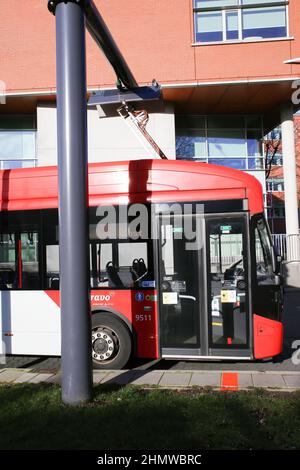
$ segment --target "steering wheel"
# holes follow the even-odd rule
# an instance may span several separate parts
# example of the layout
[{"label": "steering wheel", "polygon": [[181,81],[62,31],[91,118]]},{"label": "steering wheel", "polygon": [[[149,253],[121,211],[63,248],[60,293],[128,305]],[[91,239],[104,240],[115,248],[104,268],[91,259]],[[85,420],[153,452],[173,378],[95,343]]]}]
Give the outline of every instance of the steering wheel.
[{"label": "steering wheel", "polygon": [[224,279],[227,280],[231,280],[229,281],[235,280],[237,281],[236,285],[239,290],[246,290],[245,272],[243,268],[237,268],[238,265],[243,262],[243,258],[242,258],[236,262],[232,263],[226,270],[224,274]]}]

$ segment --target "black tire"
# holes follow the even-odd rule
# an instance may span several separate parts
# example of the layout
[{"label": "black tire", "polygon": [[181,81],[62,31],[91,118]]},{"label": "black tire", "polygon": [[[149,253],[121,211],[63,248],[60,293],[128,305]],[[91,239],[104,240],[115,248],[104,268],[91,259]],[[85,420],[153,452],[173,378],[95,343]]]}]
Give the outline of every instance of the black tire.
[{"label": "black tire", "polygon": [[132,346],[131,335],[125,323],[109,314],[99,312],[92,315],[92,353],[93,369],[122,369],[127,363],[131,354]]}]

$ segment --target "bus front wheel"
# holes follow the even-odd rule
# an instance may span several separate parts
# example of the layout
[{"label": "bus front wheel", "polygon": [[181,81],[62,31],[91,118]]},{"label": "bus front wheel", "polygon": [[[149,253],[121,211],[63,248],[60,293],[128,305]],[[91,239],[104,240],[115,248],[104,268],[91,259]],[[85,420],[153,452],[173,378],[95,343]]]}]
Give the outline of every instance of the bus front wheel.
[{"label": "bus front wheel", "polygon": [[95,313],[92,317],[92,354],[93,368],[98,369],[122,369],[128,361],[131,354],[131,337],[128,328],[119,320],[110,315],[103,313]]}]

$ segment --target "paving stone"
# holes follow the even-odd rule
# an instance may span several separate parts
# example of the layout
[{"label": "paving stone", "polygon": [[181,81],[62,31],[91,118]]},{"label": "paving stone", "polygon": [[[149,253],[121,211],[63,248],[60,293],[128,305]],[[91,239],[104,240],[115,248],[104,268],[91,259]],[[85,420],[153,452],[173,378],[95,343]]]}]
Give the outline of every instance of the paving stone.
[{"label": "paving stone", "polygon": [[252,375],[251,373],[239,373],[238,376],[238,387],[244,388],[245,387],[252,387],[254,386],[253,382]]},{"label": "paving stone", "polygon": [[106,383],[113,380],[116,377],[122,374],[122,371],[106,371],[106,372],[103,376],[100,381],[100,383]]},{"label": "paving stone", "polygon": [[258,373],[254,373],[253,375],[252,373],[253,382],[255,387],[260,387],[279,388],[286,388],[286,385],[281,375],[279,374]]},{"label": "paving stone", "polygon": [[25,373],[21,370],[22,371],[9,370],[5,370],[0,373],[0,382],[9,383],[13,382],[14,381],[24,374]]},{"label": "paving stone", "polygon": [[48,373],[40,373],[35,376],[35,377],[30,380],[30,383],[39,383],[48,381],[54,374]]},{"label": "paving stone", "polygon": [[283,378],[285,382],[288,387],[296,388],[300,388],[300,375],[283,375]]},{"label": "paving stone", "polygon": [[61,384],[61,375],[59,374],[54,374],[56,375],[53,375],[49,378],[46,380],[46,383]]},{"label": "paving stone", "polygon": [[31,381],[31,379],[32,379],[37,376],[37,373],[25,372],[17,378],[14,382],[15,383],[27,383]]},{"label": "paving stone", "polygon": [[153,371],[145,373],[142,376],[142,374],[138,372],[136,377],[132,383],[132,384],[137,385],[158,385],[163,374],[163,371]]},{"label": "paving stone", "polygon": [[94,384],[98,384],[105,378],[110,374],[106,372],[93,372],[93,382]]},{"label": "paving stone", "polygon": [[133,382],[136,376],[137,372],[135,371],[125,371],[119,370],[121,371],[113,371],[108,374],[102,379],[101,384],[106,383],[106,384],[111,383],[117,384],[120,385],[124,385],[129,384]]},{"label": "paving stone", "polygon": [[169,372],[167,372],[163,373],[163,375],[159,383],[160,386],[179,386],[184,387],[189,385],[190,383],[191,378],[192,374],[191,372],[179,372],[179,371],[175,373]]},{"label": "paving stone", "polygon": [[190,385],[199,386],[203,386],[201,387],[208,386],[220,386],[221,380],[221,373],[211,373],[213,372],[202,373],[194,372],[192,375],[191,382],[190,380]]}]

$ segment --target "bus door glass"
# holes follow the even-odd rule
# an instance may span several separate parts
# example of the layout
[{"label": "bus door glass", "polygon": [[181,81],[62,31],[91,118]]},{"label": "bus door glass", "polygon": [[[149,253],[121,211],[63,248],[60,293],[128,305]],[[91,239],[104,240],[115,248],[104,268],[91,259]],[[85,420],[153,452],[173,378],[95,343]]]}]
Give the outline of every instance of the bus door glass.
[{"label": "bus door glass", "polygon": [[249,342],[248,293],[247,256],[246,230],[245,219],[239,218],[228,218],[223,216],[219,218],[208,218],[207,225],[208,267],[208,292],[209,298],[208,309],[209,345],[211,350],[220,349],[244,348],[248,346]]},{"label": "bus door glass", "polygon": [[[160,331],[162,356],[201,355],[201,309],[203,293],[201,273],[203,272],[203,264],[200,260],[203,255],[201,251],[200,229],[195,225],[198,235],[198,241],[193,244],[185,237],[184,222],[187,217],[193,217],[193,222],[196,222],[196,216],[189,215],[181,216],[167,216],[161,215],[159,219],[159,234],[160,234],[158,255],[160,296]],[[199,224],[203,221],[198,219]]]},{"label": "bus door glass", "polygon": [[270,234],[266,223],[263,216],[258,216],[253,219],[252,224],[252,254],[253,278],[252,282],[253,286],[253,310],[255,314],[277,321],[281,321],[282,317],[282,287],[280,282],[280,277],[276,271],[274,247],[273,248]]}]

